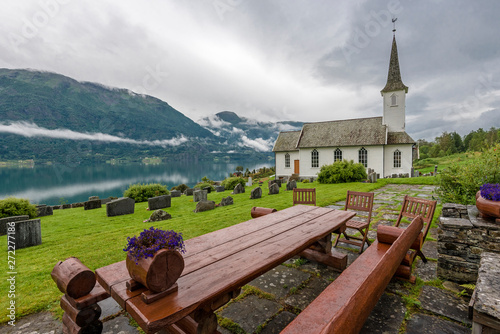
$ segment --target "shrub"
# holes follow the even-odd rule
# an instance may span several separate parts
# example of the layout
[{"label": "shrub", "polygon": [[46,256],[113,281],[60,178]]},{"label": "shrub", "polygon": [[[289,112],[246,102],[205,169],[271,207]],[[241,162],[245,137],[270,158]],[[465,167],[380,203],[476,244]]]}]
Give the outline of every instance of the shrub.
[{"label": "shrub", "polygon": [[337,161],[330,165],[322,166],[318,175],[318,182],[324,184],[355,182],[365,180],[367,177],[366,171],[364,166],[359,163],[355,163],[351,160],[352,161]]},{"label": "shrub", "polygon": [[175,186],[170,189],[173,190],[178,190],[182,193],[184,193],[186,189],[190,188],[185,184],[181,184],[176,186]]},{"label": "shrub", "polygon": [[210,183],[206,182],[201,182],[197,184],[193,187],[201,190],[206,187],[210,187],[211,189],[211,191],[215,191],[215,187]]},{"label": "shrub", "polygon": [[244,188],[245,186],[245,181],[243,178],[237,177],[230,177],[223,180],[221,185],[227,190],[234,190],[237,184],[241,184]]},{"label": "shrub", "polygon": [[124,197],[129,197],[135,200],[135,202],[144,202],[148,200],[148,198],[170,194],[166,186],[167,185],[157,184],[158,183],[152,184],[141,184],[140,183],[136,184],[130,185],[128,189],[124,193]]},{"label": "shrub", "polygon": [[28,215],[30,219],[35,218],[37,215],[36,205],[30,204],[29,200],[25,199],[22,199],[11,197],[1,200],[0,200],[0,218],[15,216],[24,215]]},{"label": "shrub", "polygon": [[486,183],[496,183],[500,182],[500,144],[497,145],[484,152],[477,158],[461,164],[453,164],[442,171],[438,176],[438,182],[439,186],[436,191],[443,202],[446,203],[475,204],[475,195],[482,185]]},{"label": "shrub", "polygon": [[309,183],[310,182],[309,179],[306,179],[302,180],[302,183]]}]

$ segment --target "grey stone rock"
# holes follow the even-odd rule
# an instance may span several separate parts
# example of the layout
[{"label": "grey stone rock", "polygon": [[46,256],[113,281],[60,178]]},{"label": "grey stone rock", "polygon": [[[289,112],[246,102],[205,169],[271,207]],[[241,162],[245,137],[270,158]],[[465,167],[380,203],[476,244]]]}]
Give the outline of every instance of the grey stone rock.
[{"label": "grey stone rock", "polygon": [[112,201],[106,204],[106,207],[107,217],[117,216],[121,215],[132,214],[134,213],[135,205],[135,200],[132,199],[127,197],[123,197]]},{"label": "grey stone rock", "polygon": [[261,299],[254,295],[250,295],[234,303],[233,303],[220,312],[220,315],[230,319],[237,324],[248,333],[254,333],[261,324],[275,315],[281,308],[280,304],[270,300],[265,299]]},{"label": "grey stone rock", "polygon": [[167,220],[172,218],[170,214],[165,211],[159,209],[153,212],[148,220],[148,222],[155,222],[160,221]]},{"label": "grey stone rock", "polygon": [[417,276],[424,281],[429,281],[433,280],[437,278],[437,262],[432,261],[428,261],[425,263],[420,259],[418,259],[417,263],[416,263],[414,272],[416,276]]},{"label": "grey stone rock", "polygon": [[75,208],[84,207],[84,202],[76,202],[78,203],[73,203],[71,204],[71,208]]},{"label": "grey stone rock", "polygon": [[263,291],[272,294],[278,298],[281,298],[285,296],[289,293],[291,288],[296,288],[305,281],[310,278],[311,275],[294,268],[290,268],[280,265],[255,279],[247,284],[254,286]]},{"label": "grey stone rock", "polygon": [[468,328],[447,320],[442,319],[438,317],[417,313],[419,314],[413,314],[411,318],[407,321],[406,334],[420,334],[424,333],[429,334],[470,334],[471,330]]},{"label": "grey stone rock", "polygon": [[99,319],[102,321],[102,320],[106,318],[117,314],[122,311],[122,309],[118,303],[111,297],[108,298],[103,300],[97,303],[100,307],[101,309],[101,315]]},{"label": "grey stone rock", "polygon": [[450,280],[461,283],[472,283],[476,282],[479,265],[478,263],[471,263],[462,258],[454,256],[450,256],[445,254],[440,254],[438,258],[437,274],[439,278],[443,279]]},{"label": "grey stone rock", "polygon": [[211,193],[212,189],[210,186],[206,186],[208,187],[205,187],[202,189],[208,193]]},{"label": "grey stone rock", "polygon": [[46,216],[53,215],[53,210],[51,206],[43,205],[38,205],[37,208],[37,217],[41,217]]},{"label": "grey stone rock", "polygon": [[93,199],[95,200],[91,200],[84,202],[84,210],[90,210],[97,209],[102,207],[100,199]]},{"label": "grey stone rock", "polygon": [[274,318],[269,322],[266,325],[260,333],[261,334],[278,334],[291,322],[295,319],[296,315],[287,311],[283,311],[280,313]]},{"label": "grey stone rock", "polygon": [[238,183],[235,187],[232,193],[233,194],[237,194],[244,193],[245,191],[245,187]]},{"label": "grey stone rock", "polygon": [[89,201],[94,200],[99,200],[100,199],[99,196],[90,196],[88,199]]},{"label": "grey stone rock", "polygon": [[61,209],[60,206],[61,205],[54,205],[56,206],[52,206],[53,211],[54,210],[58,210]]},{"label": "grey stone rock", "polygon": [[279,194],[279,186],[275,183],[273,183],[273,184],[269,186],[269,195]]},{"label": "grey stone rock", "polygon": [[215,187],[216,191],[217,192],[224,192],[225,190],[224,186],[217,186]]},{"label": "grey stone rock", "polygon": [[420,300],[422,309],[429,311],[435,314],[444,316],[459,322],[471,325],[471,321],[468,318],[468,304],[464,301],[453,294],[435,287],[423,285],[419,300]]},{"label": "grey stone rock", "polygon": [[179,197],[181,196],[181,192],[178,190],[173,190],[170,192],[170,196],[173,198],[175,197]]},{"label": "grey stone rock", "polygon": [[277,187],[281,187],[281,182],[282,184],[281,180],[277,179],[278,180],[270,180],[268,183],[269,188],[271,185],[276,184],[279,186]]},{"label": "grey stone rock", "polygon": [[233,198],[231,196],[227,196],[227,197],[221,199],[221,203],[220,201],[219,206],[223,206],[232,205],[234,204]]},{"label": "grey stone rock", "polygon": [[193,196],[194,190],[195,189],[189,188],[185,190],[184,194],[187,196]]},{"label": "grey stone rock", "polygon": [[10,217],[0,218],[0,235],[6,235],[7,233],[7,223],[9,222],[13,222],[29,220],[29,216],[27,215],[21,215],[19,216],[14,216]]},{"label": "grey stone rock", "polygon": [[252,189],[250,197],[250,199],[257,199],[262,197],[262,189],[259,187],[255,187],[257,188]]},{"label": "grey stone rock", "polygon": [[196,208],[194,211],[195,213],[200,212],[202,212],[215,209],[215,203],[214,201],[202,200],[198,202],[197,203]]},{"label": "grey stone rock", "polygon": [[484,252],[482,255],[478,275],[478,279],[476,285],[476,296],[474,306],[474,310],[481,313],[498,320],[500,319],[500,254],[488,252]]},{"label": "grey stone rock", "polygon": [[397,295],[391,295],[384,293],[379,300],[370,314],[360,332],[361,333],[371,334],[373,333],[388,334],[392,333],[397,334],[404,319],[406,308],[401,297]]},{"label": "grey stone rock", "polygon": [[15,232],[14,234],[15,238],[16,250],[28,247],[39,245],[42,243],[41,227],[41,223],[40,219],[32,219],[23,221],[15,222]]},{"label": "grey stone rock", "polygon": [[442,228],[457,229],[468,229],[473,228],[473,226],[469,219],[461,218],[439,217],[439,221],[442,226]]},{"label": "grey stone rock", "polygon": [[286,185],[286,190],[289,191],[293,190],[293,189],[297,188],[296,181],[294,180],[289,180]]},{"label": "grey stone rock", "polygon": [[171,207],[171,196],[169,195],[163,195],[154,197],[148,199],[148,206],[150,210],[156,210]]},{"label": "grey stone rock", "polygon": [[193,200],[194,202],[198,202],[203,200],[207,200],[207,192],[204,190],[197,190],[193,192]]}]

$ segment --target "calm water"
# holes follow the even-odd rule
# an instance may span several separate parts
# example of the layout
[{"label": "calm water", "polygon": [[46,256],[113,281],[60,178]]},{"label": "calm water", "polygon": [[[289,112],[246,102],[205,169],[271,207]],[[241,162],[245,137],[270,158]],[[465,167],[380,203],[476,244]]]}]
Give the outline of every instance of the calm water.
[{"label": "calm water", "polygon": [[204,175],[213,180],[222,180],[227,177],[229,173],[235,171],[236,166],[242,166],[251,170],[266,167],[274,166],[274,161],[260,161],[222,162],[218,163],[210,162],[176,162],[158,165],[135,164],[131,165],[111,165],[107,164],[92,166],[67,166],[63,165],[45,166],[36,166],[32,168],[0,168],[0,199],[11,196],[28,199],[33,203],[52,205],[60,204],[62,200],[68,203],[87,201],[89,196],[97,196],[104,198],[111,196],[120,197],[130,184],[139,183],[159,183],[166,184],[169,189],[173,186],[184,183],[192,188]]}]

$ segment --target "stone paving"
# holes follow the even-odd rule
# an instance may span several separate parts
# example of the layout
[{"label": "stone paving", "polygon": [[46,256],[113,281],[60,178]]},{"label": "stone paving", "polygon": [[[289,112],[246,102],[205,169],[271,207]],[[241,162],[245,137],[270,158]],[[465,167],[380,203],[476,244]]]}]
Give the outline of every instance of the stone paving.
[{"label": "stone paving", "polygon": [[[414,265],[414,273],[419,279],[416,285],[396,280],[391,281],[383,295],[365,323],[361,333],[405,333],[409,334],[422,333],[471,333],[470,321],[467,317],[467,299],[458,295],[461,288],[451,282],[445,282],[441,285],[436,275],[436,261],[437,257],[436,242],[431,239],[425,242],[424,251],[429,261],[424,264],[419,258]],[[224,327],[218,327],[221,334],[240,333],[279,333],[302,310],[333,281],[341,274],[324,265],[297,258],[294,258],[257,278],[244,287],[240,296],[216,312]],[[433,199],[434,186],[398,185],[389,185],[375,191],[375,204],[369,236],[373,240],[378,225],[392,225],[396,219],[404,195]],[[42,312],[19,319],[17,327],[0,326],[0,333],[37,334],[57,334],[62,333],[61,321],[55,320],[49,312]],[[104,322],[104,334],[124,334],[139,333],[126,314],[111,298],[99,303],[103,311],[101,318]],[[348,255],[348,266],[358,257],[358,249],[349,245],[340,243],[336,250]],[[339,202],[329,207],[341,209],[344,202]],[[435,228],[431,228],[430,236],[436,236]],[[360,213],[359,219],[363,219],[367,213]]]}]

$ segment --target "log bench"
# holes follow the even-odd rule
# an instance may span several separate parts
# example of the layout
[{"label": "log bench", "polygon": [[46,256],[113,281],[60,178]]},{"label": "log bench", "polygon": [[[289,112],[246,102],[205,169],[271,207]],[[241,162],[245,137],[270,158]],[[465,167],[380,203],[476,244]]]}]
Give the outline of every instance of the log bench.
[{"label": "log bench", "polygon": [[366,250],[332,283],[280,333],[285,334],[291,334],[358,333],[383,293],[387,285],[396,272],[408,250],[412,247],[419,247],[419,238],[423,238],[421,232],[423,225],[422,217],[417,216],[406,230],[390,226],[379,226],[377,233],[377,240]]}]

